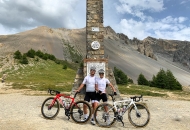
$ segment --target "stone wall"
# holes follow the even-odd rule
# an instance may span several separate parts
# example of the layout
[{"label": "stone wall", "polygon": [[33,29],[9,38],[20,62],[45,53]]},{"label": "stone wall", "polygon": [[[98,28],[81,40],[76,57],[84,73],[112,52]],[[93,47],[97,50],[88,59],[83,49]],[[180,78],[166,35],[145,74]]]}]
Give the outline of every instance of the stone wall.
[{"label": "stone wall", "polygon": [[[86,21],[86,42],[87,56],[86,58],[98,59],[99,58],[104,58],[104,47],[103,42],[104,34],[103,36],[104,31],[103,22],[103,0],[87,0]],[[93,50],[91,47],[91,43],[94,41],[98,41],[100,44],[100,48],[97,50]]]}]

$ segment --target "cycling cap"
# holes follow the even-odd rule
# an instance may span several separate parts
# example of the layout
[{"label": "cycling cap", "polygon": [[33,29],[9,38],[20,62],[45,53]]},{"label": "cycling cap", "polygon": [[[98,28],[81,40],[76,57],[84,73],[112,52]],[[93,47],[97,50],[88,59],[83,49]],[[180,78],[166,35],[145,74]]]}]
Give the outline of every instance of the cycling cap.
[{"label": "cycling cap", "polygon": [[106,72],[102,69],[101,69],[97,72],[102,73]]},{"label": "cycling cap", "polygon": [[96,70],[96,67],[92,66],[91,68],[90,66],[90,70]]}]

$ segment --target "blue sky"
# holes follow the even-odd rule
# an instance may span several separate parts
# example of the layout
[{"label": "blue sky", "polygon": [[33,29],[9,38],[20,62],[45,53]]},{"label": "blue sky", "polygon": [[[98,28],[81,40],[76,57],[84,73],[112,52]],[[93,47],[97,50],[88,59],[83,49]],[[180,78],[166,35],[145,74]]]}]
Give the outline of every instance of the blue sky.
[{"label": "blue sky", "polygon": [[[175,40],[190,41],[190,15],[188,14],[190,11],[190,0],[104,0],[104,26],[110,26],[118,33],[125,33],[131,40],[135,37],[141,40],[149,36],[156,38]],[[47,26],[53,28],[66,28],[71,29],[84,28],[86,25],[86,0],[22,0],[0,0],[0,35],[14,34],[20,32],[28,30],[35,28],[39,26]]]}]

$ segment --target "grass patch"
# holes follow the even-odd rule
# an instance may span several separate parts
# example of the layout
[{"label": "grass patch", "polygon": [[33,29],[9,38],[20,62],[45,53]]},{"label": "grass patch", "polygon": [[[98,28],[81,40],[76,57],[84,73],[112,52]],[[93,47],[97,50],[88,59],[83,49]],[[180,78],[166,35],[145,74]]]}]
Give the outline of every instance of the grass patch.
[{"label": "grass patch", "polygon": [[76,74],[76,70],[72,69],[68,67],[67,69],[63,69],[63,65],[61,64],[57,64],[54,62],[49,60],[45,61],[46,60],[42,60],[39,62],[37,62],[32,65],[18,65],[18,66],[11,69],[12,70],[7,71],[7,75],[8,74],[6,82],[13,82],[13,88],[16,89],[30,89],[40,91],[45,91],[49,88],[54,89],[61,91],[71,92],[69,91],[71,91],[74,80]]},{"label": "grass patch", "polygon": [[124,85],[118,85],[119,90],[121,94],[137,95],[149,96],[162,97],[167,96],[166,92],[165,94],[164,92],[165,91],[158,88],[155,88],[147,86],[132,85],[128,86]]},{"label": "grass patch", "polygon": [[126,86],[128,85],[118,85],[119,90],[121,94],[134,95],[152,96],[157,97],[169,97],[171,96],[167,94],[172,94],[174,96],[179,99],[188,100],[190,99],[190,92],[183,91],[179,90],[172,90],[164,89],[153,87],[145,86],[141,85],[137,85],[131,84],[130,85]]}]

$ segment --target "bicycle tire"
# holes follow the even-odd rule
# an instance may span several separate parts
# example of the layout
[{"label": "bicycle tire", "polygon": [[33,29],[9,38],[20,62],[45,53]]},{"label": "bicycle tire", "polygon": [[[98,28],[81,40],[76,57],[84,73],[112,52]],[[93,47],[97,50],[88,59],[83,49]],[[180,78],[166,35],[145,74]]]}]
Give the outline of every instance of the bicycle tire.
[{"label": "bicycle tire", "polygon": [[[82,124],[82,123],[86,123],[90,118],[92,113],[91,106],[89,105],[90,104],[84,101],[78,101],[76,102],[75,102],[72,106],[70,110],[71,115],[71,119],[72,118],[74,122]],[[84,103],[87,107],[87,117],[85,120],[83,108]]]},{"label": "bicycle tire", "polygon": [[43,116],[44,117],[48,119],[52,119],[56,117],[58,114],[60,109],[60,105],[58,101],[56,99],[55,102],[53,105],[53,108],[51,105],[51,108],[49,108],[52,103],[54,99],[54,97],[50,97],[46,99],[43,103],[41,107],[41,112]]},{"label": "bicycle tire", "polygon": [[[115,115],[116,113],[114,108],[112,107],[114,106],[108,103],[102,103],[98,105],[95,110],[94,115],[95,120],[97,125],[101,127],[110,127],[115,123],[116,119],[115,117],[117,116]],[[105,106],[109,107],[108,108],[109,113],[108,114],[105,110]]]},{"label": "bicycle tire", "polygon": [[135,107],[134,105],[131,106],[128,111],[128,118],[131,124],[136,127],[144,127],[149,123],[150,117],[150,113],[147,107],[142,104],[136,104],[136,106],[138,110],[139,114],[136,112]]}]

